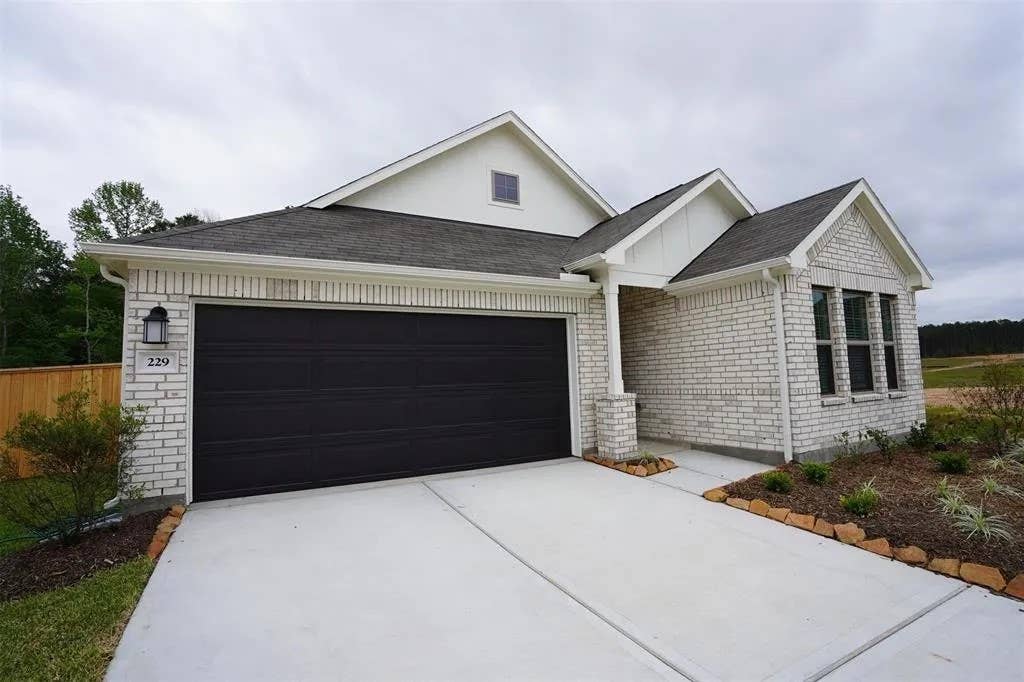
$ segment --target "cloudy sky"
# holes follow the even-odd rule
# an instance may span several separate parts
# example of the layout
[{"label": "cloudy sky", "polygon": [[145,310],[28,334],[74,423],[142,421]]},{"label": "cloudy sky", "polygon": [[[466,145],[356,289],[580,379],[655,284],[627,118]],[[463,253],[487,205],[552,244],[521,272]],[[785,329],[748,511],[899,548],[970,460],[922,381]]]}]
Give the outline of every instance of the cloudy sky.
[{"label": "cloudy sky", "polygon": [[921,323],[1024,315],[1024,6],[1009,4],[806,5],[582,4],[563,5],[427,4],[375,5],[38,5],[6,2],[0,6],[2,105],[0,112],[0,183],[10,183],[52,235],[70,242],[66,214],[104,180],[139,179],[171,216],[197,209],[225,218],[297,204],[501,111],[514,109],[619,210],[714,167],[722,167],[761,210],[864,175],[932,270],[937,288],[919,296]]}]

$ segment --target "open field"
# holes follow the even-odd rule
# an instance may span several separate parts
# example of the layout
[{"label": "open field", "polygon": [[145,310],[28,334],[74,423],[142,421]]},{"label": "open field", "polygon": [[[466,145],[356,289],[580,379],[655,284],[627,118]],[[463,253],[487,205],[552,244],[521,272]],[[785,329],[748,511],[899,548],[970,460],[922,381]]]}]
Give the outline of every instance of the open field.
[{"label": "open field", "polygon": [[985,367],[992,364],[1010,363],[1024,366],[1024,353],[1016,354],[1002,354],[989,356],[970,356],[947,358],[922,358],[922,366],[925,390],[930,389],[948,388],[965,384],[976,384],[981,380]]}]

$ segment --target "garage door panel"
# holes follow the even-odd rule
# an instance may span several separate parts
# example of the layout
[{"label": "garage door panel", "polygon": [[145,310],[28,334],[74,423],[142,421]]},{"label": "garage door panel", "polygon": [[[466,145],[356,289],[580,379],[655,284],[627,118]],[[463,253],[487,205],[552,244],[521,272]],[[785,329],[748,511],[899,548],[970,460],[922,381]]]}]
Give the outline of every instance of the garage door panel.
[{"label": "garage door panel", "polygon": [[239,440],[253,440],[294,436],[308,436],[310,432],[310,405],[308,401],[295,397],[281,396],[279,401],[272,404],[240,404],[230,401],[203,404],[202,414],[198,414],[193,426],[195,442],[201,444]]},{"label": "garage door panel", "polygon": [[[240,332],[244,332],[247,342],[254,343],[264,340],[279,343],[295,342],[300,343],[312,338],[314,320],[299,309],[247,307],[233,307],[233,315],[224,316],[218,306],[197,306],[195,339],[198,344],[214,343],[221,341],[233,346],[237,344]],[[261,323],[268,317],[267,310],[273,310],[274,326],[268,326]]]},{"label": "garage door panel", "polygon": [[255,492],[307,486],[315,480],[314,454],[307,438],[306,445],[298,447],[283,443],[275,443],[273,447],[249,450],[238,454],[212,453],[196,467],[196,486],[204,491],[206,497],[217,497],[224,493],[231,495],[250,494]]},{"label": "garage door panel", "polygon": [[491,384],[498,383],[511,384],[531,382],[548,379],[561,373],[565,365],[554,361],[550,358],[518,355],[513,353],[474,357],[441,357],[425,358],[420,366],[418,378],[420,384],[439,385]]},{"label": "garage door panel", "polygon": [[568,366],[564,319],[450,314],[294,309],[197,305],[193,425],[194,496],[199,500],[438,472],[565,456],[570,452]]},{"label": "garage door panel", "polygon": [[408,397],[373,397],[357,393],[355,395],[335,396],[329,400],[317,402],[312,411],[312,419],[311,432],[321,434],[341,434],[353,432],[372,432],[405,428],[409,422],[410,401]]},{"label": "garage door panel", "polygon": [[220,392],[259,391],[283,391],[309,388],[311,379],[311,361],[307,358],[283,358],[262,356],[253,358],[233,357],[229,359],[217,358],[207,358],[197,364],[195,376],[200,390],[211,393]]},{"label": "garage door panel", "polygon": [[328,358],[320,362],[317,371],[317,381],[321,389],[347,388],[400,387],[408,385],[414,376],[417,363],[415,359],[398,356],[361,355],[353,358]]},{"label": "garage door panel", "polygon": [[415,456],[409,440],[398,438],[391,440],[369,440],[361,442],[353,442],[349,439],[338,439],[322,438],[317,450],[317,468],[325,482],[337,484],[388,478],[407,470],[415,470]]},{"label": "garage door panel", "polygon": [[328,314],[316,317],[317,337],[325,346],[380,345],[399,347],[407,347],[416,343],[416,320],[400,314],[388,315],[384,313],[369,311],[347,311],[343,313]]},{"label": "garage door panel", "polygon": [[501,431],[498,441],[499,454],[504,457],[515,457],[518,452],[544,452],[551,453],[558,452],[561,446],[562,438],[561,430],[557,420],[533,420],[509,425]]}]

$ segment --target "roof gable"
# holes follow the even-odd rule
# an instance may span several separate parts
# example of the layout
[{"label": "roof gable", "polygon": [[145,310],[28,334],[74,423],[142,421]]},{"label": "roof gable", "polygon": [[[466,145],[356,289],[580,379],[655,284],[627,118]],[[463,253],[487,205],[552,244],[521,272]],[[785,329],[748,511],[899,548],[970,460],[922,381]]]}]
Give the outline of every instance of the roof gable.
[{"label": "roof gable", "polygon": [[566,264],[569,268],[591,257],[614,250],[622,253],[701,193],[715,185],[720,185],[727,196],[735,203],[740,214],[752,214],[756,211],[721,169],[715,169],[642,202],[623,213],[600,223],[579,237],[566,254]]},{"label": "roof gable", "polygon": [[501,127],[508,127],[518,133],[521,139],[550,164],[573,190],[601,215],[608,217],[616,215],[615,209],[513,112],[509,111],[447,138],[307,202],[305,206],[313,208],[323,208],[343,201],[351,196],[398,175],[427,161]]},{"label": "roof gable", "polygon": [[670,281],[674,283],[709,275],[785,256],[791,253],[850,192],[858,181],[854,181],[831,189],[754,215],[736,222]]},{"label": "roof gable", "polygon": [[900,270],[906,274],[908,284],[915,289],[931,288],[931,275],[866,181],[859,179],[738,221],[669,282],[681,286],[689,286],[757,268],[782,265],[805,269],[815,254],[815,246],[840,217],[852,206],[856,206]]}]

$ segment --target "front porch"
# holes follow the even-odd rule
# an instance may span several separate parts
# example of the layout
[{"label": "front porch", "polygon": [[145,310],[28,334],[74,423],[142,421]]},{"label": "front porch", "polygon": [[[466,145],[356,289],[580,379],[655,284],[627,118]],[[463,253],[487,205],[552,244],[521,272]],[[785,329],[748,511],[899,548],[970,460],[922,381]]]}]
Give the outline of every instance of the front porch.
[{"label": "front porch", "polygon": [[655,456],[670,458],[678,467],[658,475],[650,480],[700,496],[706,491],[773,469],[771,466],[734,457],[693,449],[677,443],[641,437],[637,442],[638,450],[649,452]]}]

